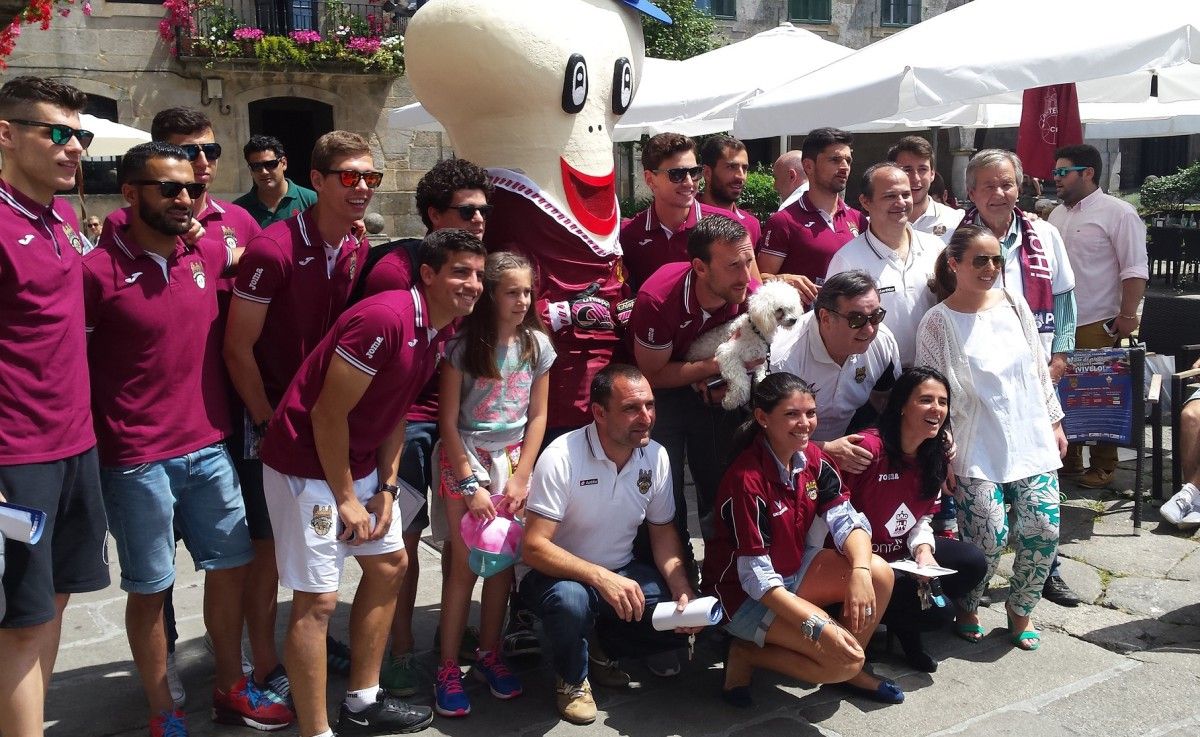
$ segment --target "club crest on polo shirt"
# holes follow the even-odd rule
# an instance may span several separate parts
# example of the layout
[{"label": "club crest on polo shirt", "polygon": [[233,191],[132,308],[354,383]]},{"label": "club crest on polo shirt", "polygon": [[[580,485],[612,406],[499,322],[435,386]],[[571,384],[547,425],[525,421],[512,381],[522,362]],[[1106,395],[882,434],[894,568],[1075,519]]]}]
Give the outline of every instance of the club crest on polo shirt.
[{"label": "club crest on polo shirt", "polygon": [[940,237],[944,235],[947,231],[947,227],[942,224],[937,224],[932,230],[932,234]]},{"label": "club crest on polo shirt", "polygon": [[226,248],[232,250],[237,248],[239,244],[237,238],[236,233],[232,227],[222,226],[223,241]]},{"label": "club crest on polo shirt", "polygon": [[206,277],[204,273],[204,268],[202,263],[198,261],[195,261],[190,264],[193,278],[198,288],[203,290],[206,285]]},{"label": "club crest on polo shirt", "polygon": [[854,377],[856,382],[860,384],[864,382],[866,378],[867,370],[865,366],[859,366],[855,371]]},{"label": "club crest on polo shirt", "polygon": [[64,233],[73,249],[78,253],[82,255],[84,252],[84,246],[81,238],[71,226],[64,222],[62,225]]},{"label": "club crest on polo shirt", "polygon": [[901,503],[885,526],[889,533],[894,537],[899,537],[907,533],[914,525],[915,519],[913,514],[906,504]]},{"label": "club crest on polo shirt", "polygon": [[814,501],[817,499],[818,489],[815,479],[811,479],[806,482],[805,489],[806,496],[809,500]]},{"label": "club crest on polo shirt", "polygon": [[313,505],[313,513],[309,525],[319,536],[323,537],[328,534],[332,528],[333,522],[333,505]]},{"label": "club crest on polo shirt", "polygon": [[353,281],[355,277],[357,266],[357,250],[351,253],[349,265],[349,272],[348,276],[351,281]]},{"label": "club crest on polo shirt", "polygon": [[848,229],[852,235],[856,237],[859,235],[859,231],[857,225],[851,222],[852,223],[848,223]]},{"label": "club crest on polo shirt", "polygon": [[652,473],[648,468],[643,470],[639,470],[639,474],[637,482],[637,487],[640,493],[644,495],[649,493],[652,482]]}]

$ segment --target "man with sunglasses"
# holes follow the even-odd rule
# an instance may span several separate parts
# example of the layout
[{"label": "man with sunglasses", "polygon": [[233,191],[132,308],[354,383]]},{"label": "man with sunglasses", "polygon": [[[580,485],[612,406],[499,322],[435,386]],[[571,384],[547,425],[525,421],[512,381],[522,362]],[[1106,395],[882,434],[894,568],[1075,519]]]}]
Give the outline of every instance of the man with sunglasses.
[{"label": "man with sunglasses", "polygon": [[296,215],[316,203],[316,193],[312,190],[297,184],[285,176],[288,166],[285,150],[281,142],[275,137],[255,133],[243,147],[243,154],[252,175],[253,185],[250,191],[234,200],[234,204],[243,208],[264,228],[269,225]]},{"label": "man with sunglasses", "polygon": [[689,137],[674,133],[664,133],[653,137],[643,146],[641,156],[644,180],[653,195],[652,205],[635,215],[621,228],[619,239],[629,283],[635,291],[664,264],[689,261],[687,248],[688,232],[703,217],[714,214],[729,215],[728,211],[700,203],[696,198],[704,169],[697,163],[695,142]]},{"label": "man with sunglasses", "polygon": [[0,593],[0,734],[31,737],[43,735],[44,699],[55,663],[64,610],[71,595],[104,589],[110,582],[104,553],[107,529],[100,488],[86,355],[81,259],[73,244],[79,240],[77,219],[72,207],[54,193],[72,188],[89,133],[78,128],[87,97],[76,88],[54,80],[19,75],[0,86],[0,151],[3,155],[3,172],[0,176],[0,387],[0,489],[0,499],[47,512],[44,533],[35,545],[3,540],[3,589]]},{"label": "man with sunglasses", "polygon": [[253,557],[239,485],[225,440],[231,429],[221,355],[216,286],[221,274],[235,264],[239,250],[206,239],[189,246],[180,238],[191,226],[194,200],[203,195],[206,185],[195,181],[185,150],[169,143],[153,142],[132,147],[123,157],[118,178],[130,210],[127,226],[109,230],[83,262],[88,353],[104,498],[119,556],[123,588],[128,594],[125,623],[132,653],[150,708],[151,735],[177,734],[184,714],[174,706],[167,679],[167,644],[162,616],[167,592],[174,582],[176,530],[180,533],[198,569],[205,570],[205,625],[212,641],[215,660],[213,716],[218,722],[274,730],[293,722],[292,710],[268,698],[241,670],[242,597],[247,565]]},{"label": "man with sunglasses", "polygon": [[867,168],[862,177],[859,203],[870,217],[868,229],[840,249],[831,261],[827,276],[856,269],[867,272],[876,280],[880,301],[888,315],[887,323],[899,346],[901,363],[907,367],[914,363],[917,329],[923,316],[935,303],[935,296],[929,287],[929,280],[933,277],[936,261],[944,246],[940,238],[914,229],[907,219],[913,207],[909,175],[895,164],[879,163]]},{"label": "man with sunglasses", "polygon": [[786,371],[802,378],[814,387],[819,423],[813,437],[843,470],[859,474],[872,460],[872,453],[858,444],[863,438],[852,431],[868,426],[882,408],[901,370],[900,354],[895,338],[883,322],[887,312],[881,305],[877,284],[870,274],[860,270],[851,270],[831,275],[819,289],[811,311],[803,315],[794,327],[778,331],[771,348],[770,371]]},{"label": "man with sunglasses", "polygon": [[305,357],[314,349],[342,313],[366,259],[369,246],[353,227],[362,218],[383,175],[375,167],[368,142],[360,136],[346,131],[333,131],[322,136],[313,147],[311,179],[317,193],[317,204],[294,216],[269,226],[249,242],[239,268],[224,341],[224,355],[229,374],[245,408],[238,424],[245,429],[245,439],[234,449],[256,555],[250,569],[246,603],[247,628],[254,658],[254,678],[281,691],[288,682],[274,642],[278,584],[273,533],[262,485],[262,465],[257,456],[257,444],[284,393]]},{"label": "man with sunglasses", "polygon": [[851,169],[853,136],[849,132],[831,128],[818,128],[807,135],[801,149],[801,161],[810,188],[795,202],[770,217],[764,227],[762,241],[758,246],[757,267],[766,279],[778,278],[794,286],[807,304],[815,298],[817,285],[823,280],[833,255],[843,246],[866,229],[866,216],[842,201]]}]

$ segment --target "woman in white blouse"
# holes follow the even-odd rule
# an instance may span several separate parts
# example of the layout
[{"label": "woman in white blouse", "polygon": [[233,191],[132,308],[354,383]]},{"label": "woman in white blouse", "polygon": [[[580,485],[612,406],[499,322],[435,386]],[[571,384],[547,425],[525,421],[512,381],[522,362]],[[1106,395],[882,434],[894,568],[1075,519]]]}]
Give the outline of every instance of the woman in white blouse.
[{"label": "woman in white blouse", "polygon": [[1060,423],[1063,416],[1033,316],[1025,301],[993,285],[1005,266],[999,242],[986,228],[965,224],[957,230],[945,252],[946,265],[956,285],[948,298],[927,313],[919,326],[916,364],[934,367],[947,377],[954,400],[952,418],[958,451],[952,465],[957,478],[955,493],[963,538],[981,548],[990,566],[980,585],[968,594],[958,619],[958,634],[972,642],[983,637],[976,610],[1008,539],[1008,519],[1003,505],[1010,503],[1017,514],[1013,534],[1016,552],[1006,609],[1012,643],[1023,650],[1035,650],[1041,642],[1030,621],[1056,551],[1059,532],[1059,490],[1057,472],[1067,445]]}]

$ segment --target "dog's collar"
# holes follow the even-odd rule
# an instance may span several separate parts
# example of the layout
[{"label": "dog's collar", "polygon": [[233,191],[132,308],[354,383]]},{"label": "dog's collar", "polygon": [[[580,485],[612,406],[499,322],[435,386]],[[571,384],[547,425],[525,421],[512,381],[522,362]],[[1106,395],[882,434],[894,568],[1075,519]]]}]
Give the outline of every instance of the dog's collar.
[{"label": "dog's collar", "polygon": [[751,329],[764,343],[766,347],[766,353],[765,362],[767,367],[766,372],[770,374],[771,344],[757,327],[752,320],[747,320],[747,323]]}]

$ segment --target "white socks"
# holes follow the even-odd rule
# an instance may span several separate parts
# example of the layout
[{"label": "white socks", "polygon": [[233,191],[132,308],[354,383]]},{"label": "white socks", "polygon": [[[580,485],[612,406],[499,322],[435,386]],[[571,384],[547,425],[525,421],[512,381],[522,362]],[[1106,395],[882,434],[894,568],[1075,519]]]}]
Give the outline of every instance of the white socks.
[{"label": "white socks", "polygon": [[377,684],[364,689],[353,691],[347,691],[344,702],[348,710],[354,713],[360,713],[376,703],[381,687]]}]

